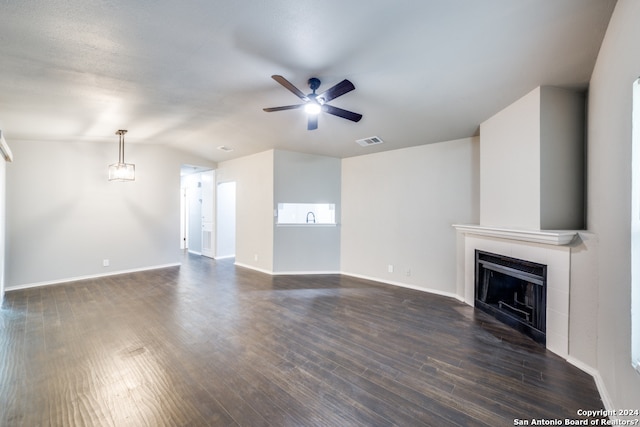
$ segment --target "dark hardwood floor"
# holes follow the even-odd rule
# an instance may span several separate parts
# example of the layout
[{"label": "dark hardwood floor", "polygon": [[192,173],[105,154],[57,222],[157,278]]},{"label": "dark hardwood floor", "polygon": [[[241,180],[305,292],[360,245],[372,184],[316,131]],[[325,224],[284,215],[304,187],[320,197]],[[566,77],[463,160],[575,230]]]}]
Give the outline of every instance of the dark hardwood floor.
[{"label": "dark hardwood floor", "polygon": [[189,255],[182,266],[38,288],[8,292],[0,314],[0,426],[218,426],[513,426],[518,420],[579,418],[577,409],[603,409],[593,378],[528,339],[469,306],[449,298],[338,275],[276,277],[233,266],[233,260],[216,261]]}]

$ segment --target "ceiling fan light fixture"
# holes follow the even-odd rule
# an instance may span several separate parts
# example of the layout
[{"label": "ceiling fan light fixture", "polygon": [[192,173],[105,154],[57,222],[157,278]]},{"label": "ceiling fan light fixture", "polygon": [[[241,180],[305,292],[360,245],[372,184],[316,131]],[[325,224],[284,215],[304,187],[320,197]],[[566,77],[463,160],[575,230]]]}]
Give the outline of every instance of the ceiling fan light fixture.
[{"label": "ceiling fan light fixture", "polygon": [[306,104],[305,103],[304,109],[307,114],[318,115],[321,111],[321,105],[316,102],[312,101],[311,101]]}]

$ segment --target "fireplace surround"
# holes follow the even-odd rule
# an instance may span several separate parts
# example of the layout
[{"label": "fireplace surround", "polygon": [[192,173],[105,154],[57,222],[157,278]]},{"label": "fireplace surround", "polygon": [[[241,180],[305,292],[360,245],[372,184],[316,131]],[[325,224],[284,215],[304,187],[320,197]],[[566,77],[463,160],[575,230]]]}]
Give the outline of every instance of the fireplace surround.
[{"label": "fireplace surround", "polygon": [[474,303],[475,307],[489,314],[532,338],[542,344],[546,344],[546,287],[547,265],[483,251],[475,249],[475,270]]},{"label": "fireplace surround", "polygon": [[559,356],[567,358],[569,354],[569,311],[572,241],[577,235],[577,231],[560,231],[556,232],[506,229],[500,229],[468,224],[454,224],[458,234],[458,284],[457,293],[465,303],[475,307],[475,251],[478,250],[545,265],[547,266],[546,293],[546,348]]}]

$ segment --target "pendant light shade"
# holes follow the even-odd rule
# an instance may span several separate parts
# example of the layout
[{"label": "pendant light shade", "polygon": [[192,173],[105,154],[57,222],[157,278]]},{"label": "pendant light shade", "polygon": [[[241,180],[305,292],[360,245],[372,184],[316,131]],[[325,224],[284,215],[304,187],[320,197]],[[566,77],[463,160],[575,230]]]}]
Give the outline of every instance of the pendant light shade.
[{"label": "pendant light shade", "polygon": [[118,130],[115,135],[119,135],[119,154],[118,163],[111,164],[109,167],[109,175],[108,177],[109,181],[131,181],[135,180],[135,165],[131,164],[125,163],[124,158],[124,135],[128,130]]}]

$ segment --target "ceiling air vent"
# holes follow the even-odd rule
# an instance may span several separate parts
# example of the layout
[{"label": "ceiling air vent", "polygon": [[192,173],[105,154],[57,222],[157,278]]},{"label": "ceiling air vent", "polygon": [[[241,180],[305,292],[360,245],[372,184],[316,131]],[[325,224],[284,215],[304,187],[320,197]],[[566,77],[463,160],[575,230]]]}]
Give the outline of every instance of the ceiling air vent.
[{"label": "ceiling air vent", "polygon": [[364,147],[373,145],[382,144],[384,141],[380,138],[376,136],[366,138],[357,140],[355,141],[360,145]]}]

